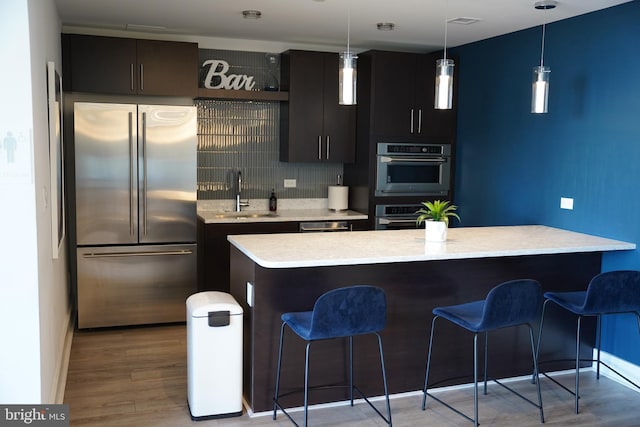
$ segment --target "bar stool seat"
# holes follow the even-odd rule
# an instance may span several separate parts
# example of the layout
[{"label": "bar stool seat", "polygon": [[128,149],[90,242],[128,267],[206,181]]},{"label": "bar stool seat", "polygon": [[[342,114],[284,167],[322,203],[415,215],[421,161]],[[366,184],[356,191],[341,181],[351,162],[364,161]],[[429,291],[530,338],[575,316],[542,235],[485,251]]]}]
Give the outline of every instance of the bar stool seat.
[{"label": "bar stool seat", "polygon": [[[381,338],[379,333],[386,325],[386,297],[383,290],[377,287],[368,285],[354,285],[329,291],[320,296],[315,303],[312,311],[283,313],[281,317],[282,322],[280,335],[274,401],[273,419],[276,420],[278,408],[287,416],[294,425],[299,426],[280,403],[280,398],[291,393],[279,394],[282,357],[285,326],[306,342],[305,359],[305,370],[304,391],[304,427],[308,425],[308,398],[309,390],[314,388],[309,386],[309,357],[311,345],[314,341],[341,338],[349,338],[349,384],[335,387],[349,387],[350,403],[353,407],[353,391],[357,392],[389,426],[392,426],[391,415]],[[386,418],[353,383],[353,336],[373,334],[377,337],[386,405]]]},{"label": "bar stool seat", "polygon": [[[544,302],[538,342],[538,354],[541,343],[545,312],[549,303],[553,303],[577,316],[575,374],[575,391],[571,390],[543,372],[542,374],[575,396],[575,414],[579,413],[579,368],[580,362],[596,362],[596,379],[600,378],[600,365],[603,365],[640,390],[640,386],[619,372],[600,360],[601,346],[601,316],[611,314],[622,314],[629,313],[635,315],[640,332],[640,271],[626,270],[619,270],[599,274],[592,279],[585,291],[557,292],[544,292]],[[597,317],[596,336],[597,359],[579,359],[582,317]]]},{"label": "bar stool seat", "polygon": [[[537,390],[537,403],[529,399],[497,380],[491,379],[496,383],[515,394],[539,409],[540,422],[544,424],[544,416],[538,374],[537,363],[532,324],[538,317],[542,303],[542,292],[540,284],[536,280],[526,279],[520,279],[501,283],[493,288],[487,295],[486,299],[457,305],[434,308],[430,337],[422,404],[422,410],[425,410],[427,395],[478,426],[478,355],[477,344],[478,334],[485,333],[484,395],[487,391],[488,332],[503,328],[524,325],[528,327],[530,337],[534,376]],[[464,329],[474,334],[473,374],[474,380],[474,417],[471,418],[452,406],[428,392],[428,383],[433,351],[433,341],[436,322],[438,318],[443,318]]]}]

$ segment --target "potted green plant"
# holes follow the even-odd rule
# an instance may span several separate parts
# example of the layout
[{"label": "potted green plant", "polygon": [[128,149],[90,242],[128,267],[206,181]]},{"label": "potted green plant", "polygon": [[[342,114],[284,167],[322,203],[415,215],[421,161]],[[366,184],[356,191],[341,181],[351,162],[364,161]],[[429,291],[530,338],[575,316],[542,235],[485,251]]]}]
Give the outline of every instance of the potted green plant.
[{"label": "potted green plant", "polygon": [[445,200],[434,200],[420,203],[424,206],[415,213],[419,214],[416,220],[417,227],[425,222],[425,240],[435,242],[444,242],[447,238],[447,231],[450,218],[460,219],[459,215],[455,212],[458,207]]}]

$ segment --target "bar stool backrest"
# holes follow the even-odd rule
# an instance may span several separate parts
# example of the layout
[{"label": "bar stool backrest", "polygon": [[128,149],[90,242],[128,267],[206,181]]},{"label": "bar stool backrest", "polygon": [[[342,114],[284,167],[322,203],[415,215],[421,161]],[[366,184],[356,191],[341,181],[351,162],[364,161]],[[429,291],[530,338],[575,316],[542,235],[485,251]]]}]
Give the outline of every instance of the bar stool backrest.
[{"label": "bar stool backrest", "polygon": [[586,292],[585,301],[583,309],[583,313],[598,314],[615,313],[636,312],[640,312],[640,271],[626,270],[619,270],[602,273],[594,277],[590,282]]},{"label": "bar stool backrest", "polygon": [[376,332],[384,329],[386,322],[386,297],[384,291],[380,288],[368,285],[355,285],[329,291],[320,296],[315,303],[312,314],[310,340],[351,336]]},{"label": "bar stool backrest", "polygon": [[520,279],[504,282],[494,287],[487,295],[485,302],[482,318],[478,326],[478,330],[489,330],[519,325],[533,322],[537,317],[541,311],[543,295],[540,284],[536,280],[528,279]]}]

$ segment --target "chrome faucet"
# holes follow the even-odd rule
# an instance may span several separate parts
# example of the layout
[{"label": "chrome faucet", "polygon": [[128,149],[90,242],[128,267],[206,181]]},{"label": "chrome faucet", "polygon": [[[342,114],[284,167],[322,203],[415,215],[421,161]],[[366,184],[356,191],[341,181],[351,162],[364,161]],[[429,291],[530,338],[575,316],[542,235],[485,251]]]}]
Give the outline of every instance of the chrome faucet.
[{"label": "chrome faucet", "polygon": [[241,171],[237,171],[236,190],[236,212],[240,212],[242,207],[247,207],[250,205],[249,204],[248,200],[244,202],[241,201],[242,183],[242,176]]}]

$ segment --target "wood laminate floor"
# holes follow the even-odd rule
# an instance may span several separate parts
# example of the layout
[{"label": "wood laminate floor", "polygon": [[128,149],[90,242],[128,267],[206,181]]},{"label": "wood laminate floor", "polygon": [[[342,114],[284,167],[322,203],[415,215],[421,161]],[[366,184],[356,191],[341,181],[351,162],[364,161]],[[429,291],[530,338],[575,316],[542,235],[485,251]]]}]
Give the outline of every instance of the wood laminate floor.
[{"label": "wood laminate floor", "polygon": [[[191,421],[187,404],[186,325],[163,326],[76,332],[73,341],[64,402],[70,405],[70,423],[72,427],[89,426],[127,426],[272,427],[292,425],[283,414],[275,422],[268,416],[248,416],[195,422]],[[606,377],[596,380],[594,372],[587,372],[581,376],[581,412],[577,416],[573,411],[573,396],[544,378],[541,383],[546,422],[547,426],[608,426],[615,427],[640,426],[640,394]],[[487,396],[480,394],[480,423],[484,426],[540,426],[537,409],[493,383]],[[425,412],[420,409],[421,394],[391,399],[391,406],[394,426],[468,426],[472,424],[438,403],[431,400]],[[386,425],[365,403],[353,407],[343,406],[310,410],[309,424],[313,426],[382,426]],[[442,392],[438,396],[454,404],[468,414],[473,412],[472,388]],[[522,380],[511,384],[530,398],[535,398],[535,388],[530,382]],[[573,375],[561,375],[560,380],[568,385],[573,385]],[[301,420],[301,413],[293,413],[297,420]],[[382,410],[383,402],[376,402]]]}]

